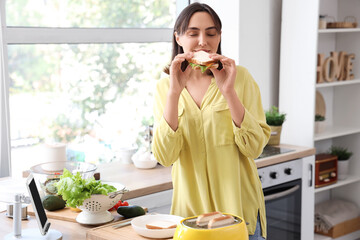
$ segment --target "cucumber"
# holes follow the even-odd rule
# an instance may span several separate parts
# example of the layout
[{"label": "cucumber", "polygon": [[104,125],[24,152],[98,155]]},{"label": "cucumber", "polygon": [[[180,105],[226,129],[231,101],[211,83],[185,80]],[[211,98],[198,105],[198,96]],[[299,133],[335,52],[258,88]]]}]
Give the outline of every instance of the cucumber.
[{"label": "cucumber", "polygon": [[126,218],[130,218],[142,215],[146,214],[145,213],[145,211],[142,207],[134,205],[132,206],[122,206],[118,207],[117,211],[118,213]]},{"label": "cucumber", "polygon": [[43,207],[47,210],[52,211],[65,208],[66,202],[59,196],[52,195],[48,195],[44,197],[42,201]]}]

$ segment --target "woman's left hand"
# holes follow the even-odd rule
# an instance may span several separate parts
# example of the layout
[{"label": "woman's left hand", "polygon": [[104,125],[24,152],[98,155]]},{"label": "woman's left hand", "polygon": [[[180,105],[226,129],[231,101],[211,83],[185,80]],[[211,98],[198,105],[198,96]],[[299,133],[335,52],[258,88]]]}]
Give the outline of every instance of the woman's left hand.
[{"label": "woman's left hand", "polygon": [[221,70],[219,70],[215,68],[210,68],[215,78],[218,87],[220,91],[223,95],[225,97],[229,94],[234,90],[234,86],[236,75],[236,65],[234,60],[218,54],[212,54],[211,53],[210,58],[221,62],[223,67]]}]

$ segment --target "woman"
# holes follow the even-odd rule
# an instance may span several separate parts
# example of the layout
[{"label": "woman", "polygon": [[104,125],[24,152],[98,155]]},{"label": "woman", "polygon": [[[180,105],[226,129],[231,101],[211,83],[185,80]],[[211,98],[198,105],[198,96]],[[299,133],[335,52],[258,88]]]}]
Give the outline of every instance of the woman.
[{"label": "woman", "polygon": [[[250,239],[261,239],[266,238],[266,220],[263,194],[254,159],[260,155],[269,138],[270,128],[266,123],[258,86],[245,68],[235,65],[235,61],[221,55],[221,22],[217,14],[206,4],[194,3],[185,8],[179,16],[175,24],[174,31],[172,61],[167,70],[170,76],[158,82],[155,97],[154,113],[155,117],[155,130],[152,149],[157,160],[164,166],[169,166],[173,164],[172,175],[174,189],[171,213],[185,217],[216,211],[230,213],[243,217],[248,224]],[[222,66],[218,69],[211,68],[205,75],[189,66],[187,61],[192,58],[194,52],[201,50],[211,53],[211,58],[220,62]]]}]

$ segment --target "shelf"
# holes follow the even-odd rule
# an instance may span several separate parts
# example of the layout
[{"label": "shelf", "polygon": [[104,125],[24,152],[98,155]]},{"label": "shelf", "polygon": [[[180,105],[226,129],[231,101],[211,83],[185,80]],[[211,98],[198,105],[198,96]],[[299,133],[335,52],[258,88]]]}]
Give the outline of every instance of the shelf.
[{"label": "shelf", "polygon": [[360,84],[360,79],[354,79],[352,80],[338,81],[327,83],[317,83],[316,86],[317,89],[321,88],[334,87],[339,86],[343,86],[355,84]]},{"label": "shelf", "polygon": [[332,240],[332,238],[330,237],[318,234],[314,234],[314,240]]},{"label": "shelf", "polygon": [[314,139],[314,141],[317,141],[329,139],[337,137],[349,135],[353,134],[360,133],[360,126],[355,127],[347,126],[326,126],[326,130],[325,131],[321,133],[315,134]]},{"label": "shelf", "polygon": [[319,29],[318,32],[321,33],[347,33],[356,32],[360,32],[360,28],[335,28],[331,29]]},{"label": "shelf", "polygon": [[356,182],[359,182],[360,180],[360,176],[354,175],[349,175],[346,179],[342,180],[338,180],[337,183],[323,187],[315,189],[315,193],[316,193],[328,190],[342,186]]}]

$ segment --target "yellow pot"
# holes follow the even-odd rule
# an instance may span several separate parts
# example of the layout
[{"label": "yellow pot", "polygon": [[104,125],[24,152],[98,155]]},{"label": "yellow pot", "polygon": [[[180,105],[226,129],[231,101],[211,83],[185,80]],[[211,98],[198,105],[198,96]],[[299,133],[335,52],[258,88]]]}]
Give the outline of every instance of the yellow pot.
[{"label": "yellow pot", "polygon": [[177,227],[173,239],[176,240],[220,240],[218,239],[225,240],[248,240],[248,233],[245,221],[241,218],[235,215],[229,214],[223,213],[227,215],[232,215],[237,221],[237,223],[227,226],[210,229],[199,228],[193,227],[187,222],[195,221],[198,216],[183,219]]},{"label": "yellow pot", "polygon": [[282,126],[272,126],[270,125],[271,130],[271,134],[268,142],[268,145],[279,145],[280,143],[280,138],[281,134]]}]

